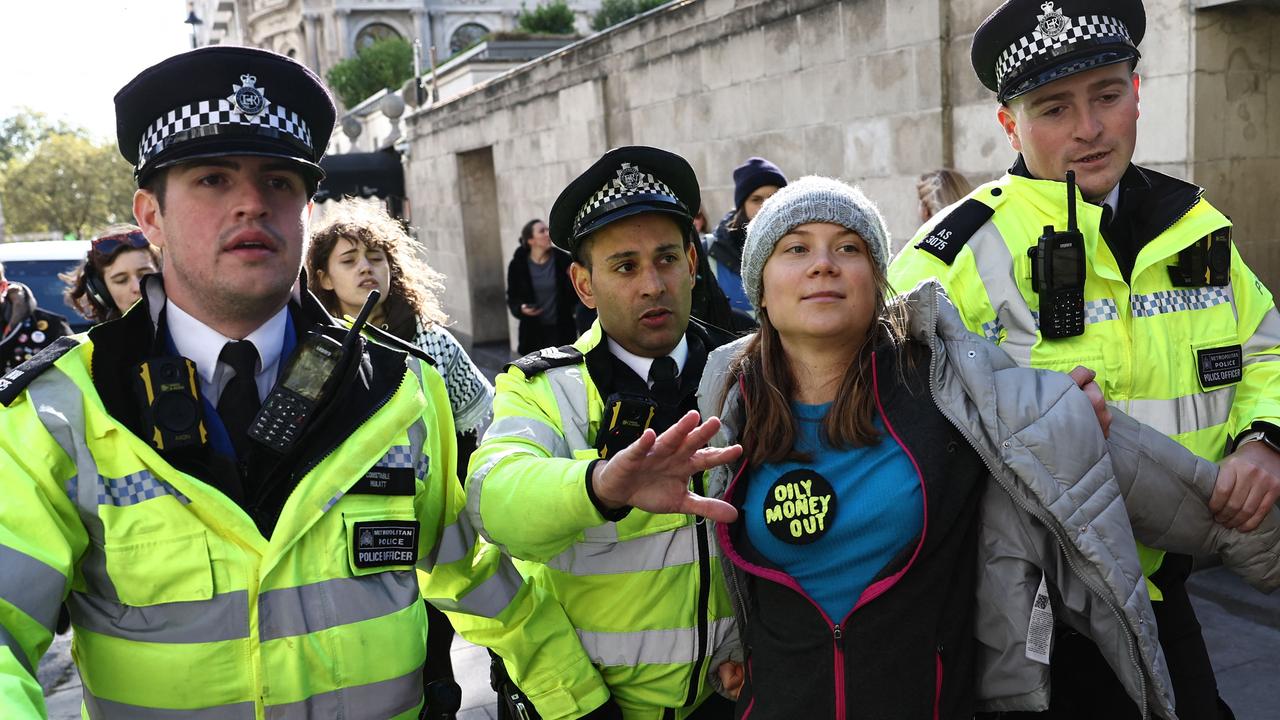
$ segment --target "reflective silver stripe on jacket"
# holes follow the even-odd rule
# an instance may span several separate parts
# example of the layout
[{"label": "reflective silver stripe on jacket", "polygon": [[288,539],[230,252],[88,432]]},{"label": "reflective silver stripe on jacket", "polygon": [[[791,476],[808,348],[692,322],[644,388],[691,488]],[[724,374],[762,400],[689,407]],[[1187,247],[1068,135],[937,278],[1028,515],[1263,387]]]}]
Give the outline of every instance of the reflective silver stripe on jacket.
[{"label": "reflective silver stripe on jacket", "polygon": [[414,709],[423,701],[422,671],[420,667],[414,671],[398,678],[316,694],[304,700],[292,703],[266,706],[264,715],[267,720],[309,720],[323,718],[389,718]]},{"label": "reflective silver stripe on jacket", "polygon": [[1192,394],[1172,399],[1136,399],[1111,403],[1137,420],[1154,428],[1168,437],[1213,427],[1227,422],[1234,402],[1235,386],[1227,386],[1210,391]]},{"label": "reflective silver stripe on jacket", "polygon": [[585,364],[572,366],[553,368],[545,372],[560,412],[561,424],[561,435],[569,447],[570,453],[594,447],[588,441],[589,417],[587,385],[584,378]]},{"label": "reflective silver stripe on jacket", "polygon": [[[430,458],[422,451],[426,447],[427,435],[427,428],[420,415],[407,430],[410,444],[409,449],[415,471],[415,477],[421,479],[428,475],[430,466]],[[406,364],[417,380],[418,386],[426,397],[426,392],[422,362],[411,356]]]},{"label": "reflective silver stripe on jacket", "polygon": [[1158,315],[1191,310],[1205,309],[1233,301],[1229,287],[1210,286],[1198,288],[1183,288],[1160,291],[1154,293],[1134,295],[1131,302],[1131,314],[1135,317],[1153,317]]},{"label": "reflective silver stripe on jacket", "polygon": [[[594,663],[604,666],[620,666],[631,667],[643,664],[682,664],[696,661],[697,635],[696,627],[614,633],[608,632],[594,632],[578,629],[577,632],[584,648]],[[719,618],[711,622],[712,641],[706,646],[707,654],[722,643],[734,626],[734,618]]]},{"label": "reflective silver stripe on jacket", "polygon": [[6,629],[3,625],[0,625],[0,648],[8,648],[24,669],[34,677],[35,671],[31,665],[25,652],[21,646],[17,641]]},{"label": "reflective silver stripe on jacket", "polygon": [[33,557],[0,543],[0,600],[4,600],[39,623],[51,633],[55,630],[59,607],[67,586],[67,579],[60,571]]},{"label": "reflective silver stripe on jacket", "polygon": [[[620,574],[655,570],[698,562],[696,525],[690,524],[677,529],[613,543],[577,543],[546,563],[551,568],[577,576]],[[710,543],[708,557],[715,557],[718,553],[718,543]]]},{"label": "reflective silver stripe on jacket", "polygon": [[524,440],[532,443],[543,449],[552,457],[571,457],[568,444],[562,435],[548,424],[536,419],[517,416],[507,416],[494,421],[485,433],[483,441],[499,438]]},{"label": "reflective silver stripe on jacket", "polygon": [[972,237],[967,244],[973,254],[977,270],[988,295],[989,302],[996,314],[994,323],[1005,330],[1005,341],[1001,346],[1017,364],[1025,367],[1031,365],[1031,352],[1038,338],[1038,324],[1022,296],[1014,272],[1015,264],[1009,249],[994,223],[988,221]]},{"label": "reflective silver stripe on jacket", "polygon": [[68,606],[76,626],[107,636],[134,641],[175,644],[217,642],[240,639],[248,636],[248,592],[242,590],[214,596],[206,600],[165,603],[142,607],[129,606],[73,591],[68,598]]},{"label": "reflective silver stripe on jacket", "polygon": [[[76,504],[80,518],[90,540],[81,559],[79,570],[91,591],[104,598],[118,601],[118,596],[106,568],[105,545],[103,525],[98,515],[98,487],[99,476],[96,463],[89,450],[85,438],[85,417],[81,392],[72,380],[55,366],[36,378],[28,388],[28,392],[41,422],[63,451],[76,465],[77,473],[68,484],[69,497]],[[92,481],[80,481],[87,478]]]},{"label": "reflective silver stripe on jacket", "polygon": [[497,564],[494,574],[474,587],[462,597],[455,601],[445,598],[430,598],[433,605],[442,610],[456,611],[476,616],[490,618],[496,617],[507,608],[520,590],[525,581],[507,557],[503,556]]},{"label": "reflective silver stripe on jacket", "polygon": [[302,586],[272,590],[262,593],[259,598],[259,638],[264,642],[278,638],[298,636],[393,614],[416,604],[420,599],[416,573],[410,570],[382,572],[354,578],[336,578]]},{"label": "reflective silver stripe on jacket", "polygon": [[90,718],[94,720],[255,720],[255,707],[253,702],[245,702],[213,707],[196,709],[152,708],[116,702],[95,697],[86,686],[83,690],[84,704]]},{"label": "reflective silver stripe on jacket", "polygon": [[1248,340],[1243,344],[1244,362],[1246,366],[1260,362],[1275,362],[1280,361],[1280,355],[1272,354],[1264,354],[1280,345],[1280,314],[1275,307],[1271,307],[1263,317],[1257,328]]},{"label": "reflective silver stripe on jacket", "polygon": [[466,512],[460,512],[454,522],[444,526],[440,541],[433,550],[431,556],[431,567],[442,564],[448,564],[459,561],[466,557],[476,543],[478,534],[470,520]]}]

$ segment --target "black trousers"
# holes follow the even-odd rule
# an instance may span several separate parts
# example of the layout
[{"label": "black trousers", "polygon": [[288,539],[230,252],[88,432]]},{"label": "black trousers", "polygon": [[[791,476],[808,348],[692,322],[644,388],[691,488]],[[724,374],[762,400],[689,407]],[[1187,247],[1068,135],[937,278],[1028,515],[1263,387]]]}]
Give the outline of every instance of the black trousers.
[{"label": "black trousers", "polygon": [[[1159,637],[1172,680],[1178,717],[1182,720],[1234,720],[1234,714],[1219,697],[1215,678],[1199,624],[1185,587],[1192,563],[1191,556],[1167,554],[1161,567],[1151,578],[1163,595],[1163,601],[1153,602]],[[1114,675],[1094,643],[1083,635],[1060,626],[1055,639],[1051,669],[1051,701],[1049,710],[1041,713],[1018,712],[979,714],[979,718],[1058,720],[1081,718],[1139,719],[1140,711]]]}]

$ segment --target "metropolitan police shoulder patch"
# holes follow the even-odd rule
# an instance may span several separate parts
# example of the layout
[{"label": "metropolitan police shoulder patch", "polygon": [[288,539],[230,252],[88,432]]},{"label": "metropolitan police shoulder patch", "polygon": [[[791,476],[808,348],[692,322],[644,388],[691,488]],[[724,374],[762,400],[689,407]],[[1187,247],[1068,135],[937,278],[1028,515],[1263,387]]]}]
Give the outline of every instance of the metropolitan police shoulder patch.
[{"label": "metropolitan police shoulder patch", "polygon": [[571,344],[559,347],[547,348],[527,355],[505,366],[504,371],[511,367],[515,367],[521,371],[528,380],[552,368],[578,364],[584,361],[584,354]]},{"label": "metropolitan police shoulder patch", "polygon": [[61,357],[81,343],[69,336],[65,336],[60,338],[33,357],[19,365],[0,377],[0,405],[10,406],[36,378],[50,367]]},{"label": "metropolitan police shoulder patch", "polygon": [[994,215],[994,209],[980,201],[971,198],[963,202],[940,221],[914,246],[937,257],[950,266],[969,240]]}]

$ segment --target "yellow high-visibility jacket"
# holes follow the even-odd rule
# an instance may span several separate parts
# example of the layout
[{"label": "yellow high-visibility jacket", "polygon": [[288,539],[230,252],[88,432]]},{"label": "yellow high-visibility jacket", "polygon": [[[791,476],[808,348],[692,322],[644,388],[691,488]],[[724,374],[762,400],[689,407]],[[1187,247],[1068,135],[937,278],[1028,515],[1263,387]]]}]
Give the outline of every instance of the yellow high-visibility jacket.
[{"label": "yellow high-visibility jacket", "polygon": [[[465,499],[455,474],[455,435],[442,379],[427,362],[369,343],[361,391],[384,394],[366,419],[351,418],[352,431],[312,465],[291,469],[297,481],[267,538],[247,512],[211,485],[179,470],[108,412],[92,375],[96,352],[119,326],[140,321],[128,316],[84,335],[33,379],[11,374],[1,386],[30,381],[0,415],[0,718],[43,718],[45,705],[33,671],[51,641],[61,601],[70,607],[74,631],[73,654],[83,681],[85,710],[90,718],[290,719],[295,718],[416,718],[421,708],[426,625],[422,594],[449,611],[462,635],[499,651],[545,717],[579,717],[608,695],[556,600],[524,579],[497,549],[480,541],[462,510]],[[149,318],[146,300],[130,311]],[[428,572],[421,591],[415,568]],[[321,442],[305,433],[300,446]]]},{"label": "yellow high-visibility jacket", "polygon": [[[664,708],[674,709],[676,718],[684,718],[714,691],[707,674],[716,671],[715,651],[724,651],[734,620],[709,523],[681,514],[652,514],[634,509],[619,522],[606,522],[586,494],[586,471],[599,454],[594,444],[601,427],[603,400],[588,371],[585,356],[605,340],[598,322],[569,349],[549,349],[526,358],[497,377],[494,420],[469,465],[467,511],[483,536],[515,556],[519,570],[556,594],[627,720],[662,718]],[[715,489],[698,489],[694,490],[714,497]]]},{"label": "yellow high-visibility jacket", "polygon": [[[1179,253],[1215,233],[1229,232],[1230,221],[1203,198],[1199,187],[1134,166],[1129,172],[1163,200],[1159,214],[1138,230],[1155,236],[1139,250],[1128,283],[1099,229],[1103,208],[1077,199],[1078,226],[1085,243],[1085,329],[1083,335],[1058,339],[1042,338],[1039,327],[1040,297],[1032,287],[1030,250],[1048,226],[1067,228],[1066,184],[1009,174],[982,186],[926,224],[892,262],[888,280],[899,293],[932,276],[940,280],[970,330],[990,338],[1021,365],[1067,372],[1080,364],[1097,372],[1096,380],[1109,404],[1166,434],[1200,456],[1216,462],[1227,454],[1229,441],[1258,420],[1280,425],[1280,320],[1271,295],[1231,245],[1228,283],[1214,286],[1203,279],[1195,286],[1176,286],[1168,267],[1179,264]],[[1139,547],[1147,576],[1159,568],[1164,553]]]}]

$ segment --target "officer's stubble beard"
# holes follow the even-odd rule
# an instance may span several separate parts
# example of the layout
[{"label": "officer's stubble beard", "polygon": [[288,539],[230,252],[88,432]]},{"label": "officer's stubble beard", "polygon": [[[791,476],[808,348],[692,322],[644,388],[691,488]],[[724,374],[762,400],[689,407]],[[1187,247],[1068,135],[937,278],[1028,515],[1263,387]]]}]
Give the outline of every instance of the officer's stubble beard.
[{"label": "officer's stubble beard", "polygon": [[[586,307],[596,310],[604,334],[621,343],[618,337],[604,327],[604,316],[601,312],[592,280],[593,266],[591,259],[591,246],[595,238],[593,233],[581,241],[573,254],[573,261],[570,268],[571,283],[580,300]],[[670,347],[650,352],[635,352],[640,356],[659,357],[670,353],[676,347],[687,332],[691,314],[693,279],[696,274],[696,260],[693,255],[692,242],[697,242],[693,238],[683,237],[683,250],[689,261],[690,279],[686,292],[684,320],[678,329],[677,335]],[[586,291],[587,285],[591,287],[591,294]]]},{"label": "officer's stubble beard", "polygon": [[[207,272],[182,274],[185,262],[182,249],[175,253],[173,245],[162,245],[164,289],[167,297],[173,298],[177,287],[176,276],[210,278],[213,282],[203,283],[206,287],[197,288],[186,285],[178,294],[182,309],[227,337],[242,339],[272,317],[287,304],[299,282],[302,263],[309,241],[309,220],[314,207],[314,202],[308,199],[301,217],[301,247],[290,271],[281,275],[279,285],[260,292],[241,293],[225,286],[215,286],[219,274],[213,267]],[[138,213],[140,196],[148,196],[141,201],[153,203],[159,226],[163,228],[165,224],[164,198],[168,172],[164,170],[135,193],[135,218],[141,226],[146,227]],[[255,224],[254,227],[270,237],[282,253],[287,253],[288,243],[275,228],[265,224]],[[244,226],[236,226],[221,233],[215,241],[220,248]]]}]

